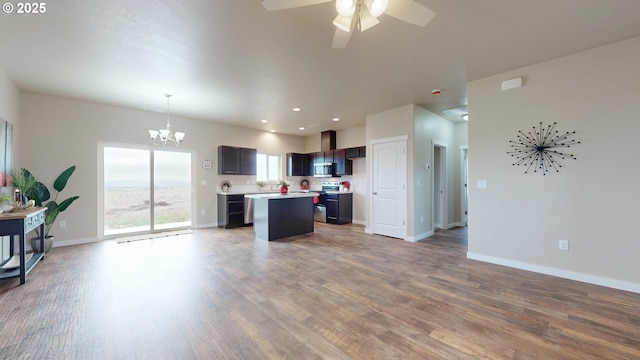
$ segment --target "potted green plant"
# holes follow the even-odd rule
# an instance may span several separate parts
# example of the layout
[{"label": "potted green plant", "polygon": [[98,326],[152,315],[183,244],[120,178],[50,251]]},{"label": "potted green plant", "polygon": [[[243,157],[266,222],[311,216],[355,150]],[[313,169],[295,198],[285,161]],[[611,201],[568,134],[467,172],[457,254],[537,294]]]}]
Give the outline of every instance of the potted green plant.
[{"label": "potted green plant", "polygon": [[[30,199],[34,198],[33,192],[35,188],[39,182],[29,171],[25,169],[21,169],[20,171],[16,171],[12,170],[10,172],[11,184],[14,189],[20,189],[21,194],[26,196]],[[17,198],[13,200],[18,200]]]},{"label": "potted green plant", "polygon": [[[47,202],[45,206],[47,207],[45,218],[45,253],[53,246],[54,237],[49,233],[58,215],[69,207],[80,196],[72,196],[58,203],[58,194],[65,189],[69,179],[76,169],[75,164],[62,172],[55,180],[53,184],[53,188],[56,192],[53,200]],[[11,171],[12,183],[16,188],[22,180],[26,180],[23,185],[32,185],[25,190],[21,188],[22,192],[30,199],[35,201],[36,206],[43,206],[44,203],[51,198],[51,193],[45,184],[39,181],[26,169],[22,169],[19,173]],[[38,238],[31,239],[31,243],[32,249],[36,252],[43,252],[40,248],[39,233],[37,228]],[[31,183],[35,180],[34,184]]]}]

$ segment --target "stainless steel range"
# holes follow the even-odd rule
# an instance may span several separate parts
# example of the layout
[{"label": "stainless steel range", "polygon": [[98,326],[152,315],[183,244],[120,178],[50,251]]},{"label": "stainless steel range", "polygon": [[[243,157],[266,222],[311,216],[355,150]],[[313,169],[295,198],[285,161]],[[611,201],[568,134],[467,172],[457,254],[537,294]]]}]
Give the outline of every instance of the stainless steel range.
[{"label": "stainless steel range", "polygon": [[314,220],[317,221],[326,223],[326,197],[327,191],[339,191],[340,183],[339,181],[324,181],[320,184],[322,185],[322,190],[318,192],[319,194],[319,198],[317,204],[314,205]]}]

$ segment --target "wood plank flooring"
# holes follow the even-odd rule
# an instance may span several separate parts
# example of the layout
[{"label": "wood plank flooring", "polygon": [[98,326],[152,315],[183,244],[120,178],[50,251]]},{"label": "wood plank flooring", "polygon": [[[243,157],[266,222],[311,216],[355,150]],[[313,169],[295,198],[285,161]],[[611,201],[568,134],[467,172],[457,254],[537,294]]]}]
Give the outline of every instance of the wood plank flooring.
[{"label": "wood plank flooring", "polygon": [[252,228],[195,230],[192,234],[119,244],[113,241],[54,249],[27,277],[27,284],[19,287],[17,279],[0,280],[0,359],[582,359],[640,359],[640,295],[474,261],[466,259],[466,228],[438,233],[427,241],[411,243],[385,237],[365,234],[361,225],[336,226],[316,223],[316,233],[270,243],[254,239]]}]

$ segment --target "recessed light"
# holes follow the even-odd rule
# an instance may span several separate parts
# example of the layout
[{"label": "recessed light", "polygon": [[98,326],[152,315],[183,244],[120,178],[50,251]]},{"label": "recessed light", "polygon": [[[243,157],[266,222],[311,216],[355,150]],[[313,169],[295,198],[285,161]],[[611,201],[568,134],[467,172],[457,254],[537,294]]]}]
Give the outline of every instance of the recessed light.
[{"label": "recessed light", "polygon": [[271,133],[275,133],[276,131],[277,130],[272,130],[274,129],[270,130]]},{"label": "recessed light", "polygon": [[265,119],[262,119],[261,122],[262,123],[266,123],[269,122]]},{"label": "recessed light", "polygon": [[335,117],[331,120],[335,122],[336,122],[340,120],[339,118]]},{"label": "recessed light", "polygon": [[463,116],[462,114],[462,118],[466,121],[468,121],[468,114],[464,114]]},{"label": "recessed light", "polygon": [[298,107],[294,107],[293,110],[295,112],[300,112],[301,110],[302,109]]},{"label": "recessed light", "polygon": [[305,130],[305,127],[299,127],[299,130]]}]

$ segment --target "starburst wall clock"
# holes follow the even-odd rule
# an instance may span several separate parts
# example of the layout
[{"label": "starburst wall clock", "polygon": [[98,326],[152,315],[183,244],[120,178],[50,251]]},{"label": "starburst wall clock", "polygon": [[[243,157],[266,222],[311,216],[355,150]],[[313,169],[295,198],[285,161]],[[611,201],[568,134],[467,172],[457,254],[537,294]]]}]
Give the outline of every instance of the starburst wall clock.
[{"label": "starburst wall clock", "polygon": [[510,140],[512,150],[507,152],[510,155],[515,158],[514,166],[522,166],[526,168],[524,173],[528,173],[532,170],[534,173],[539,172],[544,175],[553,170],[557,173],[562,166],[562,160],[571,159],[576,160],[575,156],[569,153],[566,149],[581,142],[572,138],[576,131],[561,133],[555,129],[557,122],[545,127],[541,121],[538,127],[533,126],[533,130],[526,133],[519,131],[516,140]]}]

